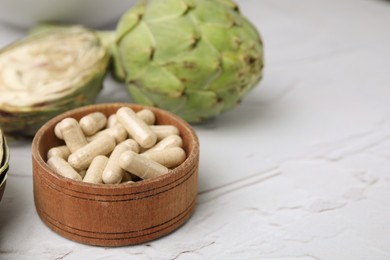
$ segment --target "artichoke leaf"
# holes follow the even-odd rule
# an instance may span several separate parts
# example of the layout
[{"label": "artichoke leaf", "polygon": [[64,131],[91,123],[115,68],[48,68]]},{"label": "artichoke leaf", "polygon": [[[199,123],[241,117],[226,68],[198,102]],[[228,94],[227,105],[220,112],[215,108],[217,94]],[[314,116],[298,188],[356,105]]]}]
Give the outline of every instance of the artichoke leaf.
[{"label": "artichoke leaf", "polygon": [[167,70],[163,67],[157,66],[149,66],[140,74],[130,78],[129,79],[128,83],[136,86],[139,88],[154,92],[159,93],[176,98],[182,95],[184,88],[181,82],[173,75]]},{"label": "artichoke leaf", "polygon": [[143,18],[146,22],[155,23],[160,23],[160,22],[178,18],[182,16],[192,7],[191,3],[187,0],[147,0],[147,7]]},{"label": "artichoke leaf", "polygon": [[238,7],[237,4],[236,4],[231,0],[216,0],[216,2],[219,2],[236,11],[238,11]]},{"label": "artichoke leaf", "polygon": [[162,66],[168,70],[186,85],[187,89],[207,89],[212,82],[222,73],[220,54],[215,49],[215,48],[208,43],[202,40],[200,40],[197,47],[188,52],[183,52],[182,54],[175,57],[169,61],[162,64]]},{"label": "artichoke leaf", "polygon": [[[218,97],[215,92],[211,91],[194,91],[188,90],[185,94],[187,97],[187,102],[181,111],[177,113],[186,120],[195,123],[201,122],[205,119],[219,115],[223,111],[224,107],[224,103]],[[197,111],[196,115],[194,115],[193,110],[196,109]]]},{"label": "artichoke leaf", "polygon": [[183,16],[178,18],[166,21],[163,23],[153,23],[147,24],[150,30],[151,36],[152,34],[155,40],[155,44],[154,59],[159,62],[167,61],[172,58],[186,51],[190,51],[197,42],[200,37],[199,33],[194,24],[191,18],[186,16]]},{"label": "artichoke leaf", "polygon": [[157,93],[152,91],[148,91],[147,89],[141,89],[135,85],[129,84],[128,87],[130,93],[135,102],[140,103],[151,106],[162,108],[169,111],[173,113],[179,114],[179,112],[185,105],[187,101],[187,97],[184,95],[176,97],[169,96],[165,94],[161,93]]},{"label": "artichoke leaf", "polygon": [[197,5],[194,9],[192,13],[196,20],[201,23],[214,24],[222,26],[231,27],[235,25],[240,23],[240,19],[237,19],[236,12],[235,10],[228,8],[221,8],[221,4],[216,1],[202,0],[197,1],[202,3]]},{"label": "artichoke leaf", "polygon": [[141,1],[137,2],[135,6],[127,11],[122,17],[118,23],[116,31],[116,41],[120,41],[123,36],[124,36],[138,24],[141,20],[144,15],[145,10],[145,6],[146,0],[139,0]]},{"label": "artichoke leaf", "polygon": [[149,31],[149,29],[143,22],[143,24],[134,28],[133,36],[127,35],[123,37],[118,48],[118,54],[114,53],[114,60],[117,60],[119,68],[123,69],[123,72],[126,77],[131,74],[132,75],[136,75],[146,67],[150,64],[153,58],[155,46],[155,41],[153,37]]}]

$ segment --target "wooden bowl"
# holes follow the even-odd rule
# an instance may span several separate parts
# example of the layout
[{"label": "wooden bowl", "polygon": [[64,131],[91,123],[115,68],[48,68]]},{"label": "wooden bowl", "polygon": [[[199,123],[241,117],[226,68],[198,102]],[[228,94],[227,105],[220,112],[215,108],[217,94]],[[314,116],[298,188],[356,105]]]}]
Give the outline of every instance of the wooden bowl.
[{"label": "wooden bowl", "polygon": [[156,124],[168,124],[175,125],[180,131],[183,142],[183,146],[188,158],[180,165],[167,174],[156,178],[133,183],[117,184],[93,184],[76,181],[60,176],[51,170],[46,163],[46,153],[51,147],[63,144],[54,134],[54,127],[58,122],[67,117],[72,117],[78,120],[83,116],[92,112],[100,111],[107,115],[114,114],[120,107],[127,106],[138,112],[146,106],[123,103],[111,103],[86,106],[62,114],[48,121],[35,135],[32,146],[33,178],[34,199],[37,212],[41,218],[52,230],[69,239],[86,244],[102,246],[122,246],[142,243],[166,235],[185,223],[193,211],[195,204],[198,188],[199,143],[195,132],[185,121],[170,113],[156,108],[147,107],[156,114]]}]

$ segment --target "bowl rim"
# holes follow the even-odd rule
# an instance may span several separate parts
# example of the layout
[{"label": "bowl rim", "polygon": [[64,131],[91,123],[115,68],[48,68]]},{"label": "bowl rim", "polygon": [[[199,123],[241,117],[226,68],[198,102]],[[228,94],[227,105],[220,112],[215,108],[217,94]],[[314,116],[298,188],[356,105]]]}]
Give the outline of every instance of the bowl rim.
[{"label": "bowl rim", "polygon": [[[80,192],[80,189],[87,188],[82,193],[106,196],[110,191],[114,191],[133,189],[140,189],[139,193],[148,192],[148,189],[142,189],[151,186],[173,179],[182,178],[182,173],[185,169],[186,172],[192,172],[192,168],[196,168],[198,165],[193,165],[194,161],[198,164],[199,152],[199,140],[197,135],[191,125],[178,116],[168,111],[158,108],[140,104],[119,102],[113,103],[101,103],[83,106],[76,108],[60,114],[54,117],[48,121],[38,130],[33,139],[32,146],[32,159],[35,160],[45,173],[47,173],[58,182],[69,184],[67,188],[75,192]],[[179,124],[187,131],[191,138],[190,149],[184,162],[170,171],[169,173],[158,177],[144,180],[138,182],[134,182],[115,184],[100,184],[88,183],[71,179],[60,175],[53,171],[42,157],[39,151],[43,137],[47,131],[59,121],[66,117],[73,117],[73,115],[88,110],[93,110],[100,111],[105,108],[113,107],[118,109],[124,106],[129,107],[138,111],[141,109],[146,108],[158,113],[162,116],[168,116]],[[101,194],[96,194],[96,190],[107,191],[107,193]],[[158,188],[163,188],[163,186],[168,186],[173,182],[170,182]],[[117,194],[121,196],[126,194]],[[35,171],[34,166],[32,171]]]}]

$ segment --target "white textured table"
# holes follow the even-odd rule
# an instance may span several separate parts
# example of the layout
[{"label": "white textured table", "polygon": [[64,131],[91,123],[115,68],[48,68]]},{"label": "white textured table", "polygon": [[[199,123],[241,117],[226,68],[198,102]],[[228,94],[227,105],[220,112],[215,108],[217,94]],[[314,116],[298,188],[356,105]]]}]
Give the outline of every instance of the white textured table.
[{"label": "white textured table", "polygon": [[[265,43],[266,65],[264,81],[244,100],[241,106],[204,125],[195,126],[201,142],[199,193],[197,208],[188,222],[174,233],[143,245],[115,248],[92,247],[73,242],[59,236],[42,223],[36,212],[33,201],[30,143],[26,141],[11,144],[11,166],[5,195],[0,204],[0,259],[287,259],[390,259],[390,1],[378,0],[240,0],[241,9],[260,29]],[[98,102],[129,101],[125,89],[108,78],[105,88]],[[22,36],[23,32],[0,24],[0,47]]]}]

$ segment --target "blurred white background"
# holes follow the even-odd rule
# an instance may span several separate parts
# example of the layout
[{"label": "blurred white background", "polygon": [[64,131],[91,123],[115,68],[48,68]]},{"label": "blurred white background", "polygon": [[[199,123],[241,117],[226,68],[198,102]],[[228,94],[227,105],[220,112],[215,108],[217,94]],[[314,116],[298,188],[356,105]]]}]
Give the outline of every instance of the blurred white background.
[{"label": "blurred white background", "polygon": [[125,11],[137,1],[133,0],[75,0],[37,0],[33,1],[27,0],[0,0],[0,21],[19,27],[26,29],[40,22],[50,22],[54,21],[58,22],[83,24],[95,28],[100,28],[106,26],[111,23],[115,23]]}]

